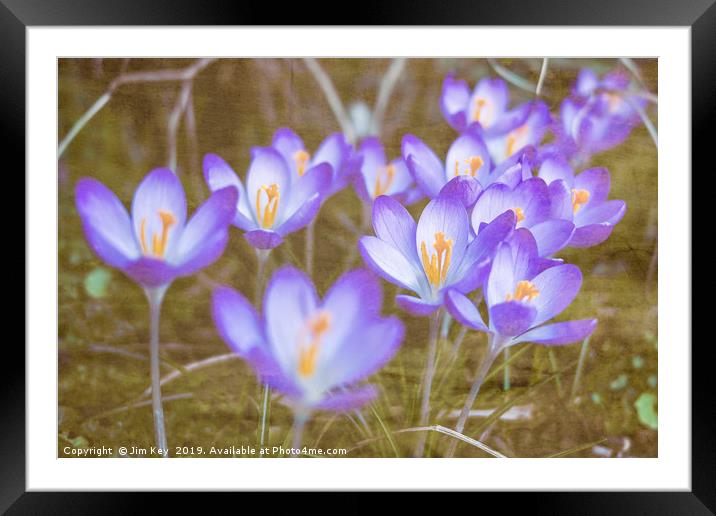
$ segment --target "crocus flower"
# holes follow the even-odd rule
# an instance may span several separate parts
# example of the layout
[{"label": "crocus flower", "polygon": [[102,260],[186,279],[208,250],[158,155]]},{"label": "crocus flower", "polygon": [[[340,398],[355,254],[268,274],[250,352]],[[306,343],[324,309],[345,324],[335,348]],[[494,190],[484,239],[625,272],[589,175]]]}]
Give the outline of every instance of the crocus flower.
[{"label": "crocus flower", "polygon": [[541,101],[532,101],[524,103],[512,109],[508,109],[509,101],[509,90],[504,80],[497,78],[485,78],[479,81],[471,93],[465,81],[455,79],[451,74],[444,79],[440,105],[446,121],[459,132],[463,132],[474,124],[478,125],[494,162],[498,164],[527,146],[540,144],[551,124],[551,118],[548,107]]},{"label": "crocus flower", "polygon": [[312,156],[306,149],[302,139],[293,131],[288,128],[280,128],[274,134],[271,146],[281,154],[288,164],[291,184],[296,181],[313,168],[323,163],[331,165],[332,175],[324,197],[332,195],[347,186],[352,176],[357,170],[357,165],[352,147],[346,140],[345,136],[341,133],[335,133],[327,137]]},{"label": "crocus flower", "polygon": [[331,167],[327,162],[312,166],[298,177],[293,178],[287,163],[278,151],[270,147],[254,147],[252,151],[252,159],[247,173],[246,188],[231,167],[221,158],[214,154],[207,154],[204,159],[203,167],[205,180],[210,190],[215,191],[230,185],[239,190],[238,201],[235,205],[233,224],[246,232],[244,236],[251,245],[257,249],[271,249],[281,244],[286,235],[301,229],[311,222],[319,210],[322,197],[329,188],[331,179]]},{"label": "crocus flower", "polygon": [[527,229],[517,229],[510,243],[502,242],[495,255],[485,288],[485,296],[489,317],[489,324],[485,324],[478,309],[470,300],[457,290],[450,290],[446,296],[446,308],[463,325],[490,334],[490,355],[497,355],[503,348],[522,342],[528,342],[550,345],[568,344],[582,340],[591,334],[596,326],[596,319],[591,319],[545,324],[568,307],[576,296],[581,286],[582,276],[578,267],[569,263],[553,266],[539,272],[539,259],[536,242]]},{"label": "crocus flower", "polygon": [[379,138],[375,137],[368,137],[363,140],[357,153],[361,163],[360,168],[360,173],[355,176],[355,190],[364,201],[371,203],[381,195],[389,195],[406,204],[411,204],[420,199],[422,193],[414,184],[413,179],[403,158],[399,157],[389,162],[387,161],[384,148]]},{"label": "crocus flower", "polygon": [[244,296],[229,287],[218,287],[213,294],[213,316],[220,335],[234,351],[247,360],[261,380],[286,396],[288,403],[300,414],[315,409],[341,411],[355,409],[372,399],[377,391],[370,385],[356,386],[364,379],[377,371],[394,355],[402,340],[404,332],[403,324],[395,317],[380,317],[382,294],[379,282],[366,270],[353,270],[340,277],[321,301],[309,278],[299,270],[286,266],[276,271],[270,280],[263,301],[263,312],[261,316]]},{"label": "crocus flower", "polygon": [[88,244],[95,253],[108,264],[121,270],[145,288],[154,288],[168,285],[176,277],[189,275],[213,263],[222,253],[228,240],[228,227],[234,216],[238,193],[234,187],[219,188],[197,209],[193,217],[187,222],[185,193],[179,179],[170,169],[158,168],[149,173],[140,184],[134,194],[131,217],[118,197],[102,183],[92,178],[82,178],[76,185],[76,203]]},{"label": "crocus flower", "polygon": [[595,168],[587,169],[575,176],[574,171],[565,159],[551,158],[544,161],[537,174],[549,184],[552,217],[573,222],[576,228],[568,244],[572,247],[589,247],[601,243],[607,239],[615,226],[623,217],[626,211],[626,203],[622,200],[607,200],[610,188],[610,174],[606,168]]},{"label": "crocus flower", "polygon": [[542,178],[532,177],[518,183],[515,187],[499,182],[495,183],[487,188],[478,198],[471,213],[472,230],[479,235],[484,227],[508,210],[514,212],[517,228],[529,228],[535,239],[540,257],[548,257],[565,247],[569,242],[574,231],[574,223],[569,219],[560,218],[552,215],[551,206],[550,190],[547,184]]},{"label": "crocus flower", "polygon": [[621,72],[610,72],[600,80],[591,69],[582,69],[570,96],[563,101],[560,110],[560,123],[555,127],[556,137],[555,151],[566,156],[585,160],[592,154],[607,150],[624,141],[633,129],[640,121],[640,116],[636,108],[643,109],[646,105],[646,100],[629,92],[629,79]]},{"label": "crocus flower", "polygon": [[425,206],[417,225],[404,207],[391,197],[383,196],[377,198],[373,206],[373,226],[376,236],[363,236],[359,242],[359,248],[366,263],[377,273],[390,282],[416,293],[418,297],[410,295],[398,295],[396,300],[402,308],[416,315],[428,315],[436,311],[443,303],[444,292],[450,287],[462,292],[471,292],[481,285],[489,268],[489,263],[496,246],[509,235],[515,224],[514,212],[508,211],[490,223],[470,243],[468,215],[460,196],[447,189]]}]

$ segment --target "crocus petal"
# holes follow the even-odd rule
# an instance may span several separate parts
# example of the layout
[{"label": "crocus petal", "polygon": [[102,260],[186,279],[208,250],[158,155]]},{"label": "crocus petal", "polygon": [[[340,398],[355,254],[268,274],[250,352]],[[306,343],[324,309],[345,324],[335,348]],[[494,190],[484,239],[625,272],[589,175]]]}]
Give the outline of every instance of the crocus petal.
[{"label": "crocus petal", "polygon": [[550,208],[550,217],[553,218],[571,221],[573,220],[573,213],[572,194],[571,189],[565,180],[558,179],[551,182],[549,186]]},{"label": "crocus petal", "polygon": [[536,276],[531,281],[540,293],[531,301],[537,309],[538,313],[533,325],[539,325],[561,313],[575,298],[581,286],[582,276],[580,269],[574,264],[566,264],[549,268]]},{"label": "crocus petal", "polygon": [[387,165],[387,161],[382,143],[378,137],[368,137],[362,141],[358,152],[362,159],[360,170],[364,187],[369,196],[375,190],[376,180],[378,177],[379,170]]},{"label": "crocus petal", "polygon": [[479,262],[487,258],[491,258],[500,243],[508,238],[512,232],[515,226],[515,213],[511,210],[507,210],[481,229],[474,240],[468,246],[462,261],[459,266],[458,276],[464,275]]},{"label": "crocus petal", "polygon": [[390,164],[393,168],[394,174],[392,183],[386,192],[387,194],[392,195],[400,194],[413,185],[413,178],[404,159],[401,157],[393,160]]},{"label": "crocus petal", "polygon": [[282,243],[283,239],[280,234],[272,230],[253,230],[244,233],[244,237],[253,248],[260,249],[273,249]]},{"label": "crocus petal", "polygon": [[528,331],[511,341],[511,344],[516,344],[522,342],[528,342],[545,345],[563,345],[581,341],[591,335],[596,327],[597,323],[597,319],[591,319],[587,320],[578,320],[544,325]]},{"label": "crocus petal", "polygon": [[264,212],[266,204],[266,194],[261,192],[265,188],[276,184],[280,196],[277,211],[274,220],[279,221],[283,219],[283,215],[287,202],[291,195],[290,178],[290,172],[287,163],[278,151],[269,147],[257,147],[252,150],[252,157],[247,176],[246,191],[252,214],[257,223],[261,222],[262,214],[257,214],[257,199],[261,200],[260,207]]},{"label": "crocus petal", "polygon": [[348,385],[361,380],[373,374],[387,363],[396,353],[404,337],[404,327],[401,321],[395,316],[381,320],[364,323],[359,331],[354,331],[352,335],[346,335],[343,344],[327,365],[330,374],[334,375],[334,382]]},{"label": "crocus petal", "polygon": [[519,224],[530,227],[549,218],[551,203],[547,184],[540,178],[534,177],[519,184],[515,189],[513,193],[513,202],[522,209],[524,216],[524,220]]},{"label": "crocus petal", "polygon": [[592,94],[599,85],[599,79],[595,72],[589,68],[584,68],[580,70],[574,86],[574,94],[581,96],[586,97]]},{"label": "crocus petal", "polygon": [[264,338],[258,315],[250,302],[241,294],[229,287],[222,286],[214,289],[212,296],[212,316],[218,331],[222,338],[234,352],[244,356],[253,346],[263,346]]},{"label": "crocus petal", "polygon": [[300,151],[305,151],[305,147],[303,141],[295,132],[288,128],[280,128],[274,133],[271,146],[279,152],[284,158],[290,169],[291,178],[294,180],[299,177],[297,165],[297,161],[295,157],[296,153]]},{"label": "crocus petal", "polygon": [[141,241],[144,234],[146,248],[151,250],[153,236],[162,234],[164,226],[159,212],[167,212],[174,218],[174,222],[169,229],[167,243],[164,256],[168,258],[172,256],[178,240],[177,236],[183,229],[186,218],[186,202],[184,190],[178,177],[168,168],[158,168],[149,173],[142,181],[135,192],[132,204],[132,221],[137,241]]},{"label": "crocus petal", "polygon": [[594,246],[606,241],[615,227],[608,223],[601,223],[599,224],[591,224],[576,228],[568,244],[570,247],[583,248]]},{"label": "crocus petal", "polygon": [[419,263],[419,258],[416,251],[415,242],[417,225],[406,209],[396,200],[388,196],[380,196],[374,200],[372,215],[373,228],[377,237],[390,244],[404,254],[408,260]]},{"label": "crocus petal", "polygon": [[350,171],[348,164],[352,148],[348,143],[342,133],[334,133],[326,138],[319,146],[311,160],[311,164],[317,164],[325,162],[332,166],[333,174],[333,179],[328,194],[332,194],[346,186],[348,180],[347,176]]},{"label": "crocus petal", "polygon": [[574,181],[574,171],[567,160],[560,156],[555,156],[544,160],[539,169],[538,176],[545,181],[548,185],[557,180],[564,180],[570,188]]},{"label": "crocus petal", "polygon": [[534,321],[537,314],[537,308],[531,304],[518,301],[509,301],[492,305],[489,310],[490,318],[490,325],[496,329],[500,334],[507,336],[515,336],[524,332],[529,328],[534,325]]},{"label": "crocus petal", "polygon": [[279,225],[276,229],[276,233],[283,236],[307,226],[316,216],[320,208],[322,198],[320,194],[316,193],[310,198],[288,219]]},{"label": "crocus petal", "polygon": [[144,256],[124,267],[124,271],[128,276],[141,285],[145,287],[152,288],[163,286],[169,284],[177,275],[177,269],[166,261]]},{"label": "crocus petal", "polygon": [[197,210],[187,224],[181,235],[176,249],[175,258],[182,275],[190,274],[213,263],[223,253],[228,237],[228,227],[235,215],[238,192],[234,186],[228,186],[212,194]]},{"label": "crocus petal", "polygon": [[583,210],[578,211],[574,218],[575,224],[579,227],[590,224],[607,223],[614,225],[622,219],[626,211],[626,205],[624,201],[620,200],[610,200],[594,206],[589,206]]},{"label": "crocus petal", "polygon": [[606,201],[610,190],[610,174],[606,168],[593,168],[585,170],[576,176],[574,184],[574,188],[587,190],[590,194],[588,203],[581,208],[584,209],[591,204],[597,204]]},{"label": "crocus petal", "polygon": [[437,196],[445,182],[445,178],[443,165],[433,151],[418,138],[409,134],[403,137],[402,144],[402,155],[406,162],[415,182],[427,196],[433,198]]},{"label": "crocus petal", "polygon": [[554,219],[541,222],[529,228],[537,243],[539,256],[544,257],[550,256],[563,248],[569,243],[575,228],[574,224],[571,221]]},{"label": "crocus petal", "polygon": [[[487,148],[475,127],[471,125],[470,129],[457,138],[451,145],[447,153],[445,164],[445,182],[456,176],[465,174],[475,176],[482,169],[487,170],[491,170],[491,159]],[[471,163],[475,158],[479,159],[474,163],[479,166],[473,169]]]},{"label": "crocus petal", "polygon": [[332,175],[332,167],[327,163],[322,163],[308,169],[304,175],[295,180],[291,188],[290,197],[284,201],[286,205],[282,220],[289,219],[310,199],[317,194],[323,196],[328,190],[330,186]]},{"label": "crocus petal", "polygon": [[430,302],[410,295],[400,295],[396,296],[396,302],[400,308],[415,316],[426,316],[433,313],[440,308],[441,303]]},{"label": "crocus petal", "polygon": [[111,266],[120,268],[139,257],[140,251],[135,238],[127,211],[115,194],[100,182],[89,178],[83,178],[76,184],[76,206],[81,219],[84,232],[90,248],[103,260]]},{"label": "crocus petal", "polygon": [[300,337],[310,316],[316,312],[318,304],[318,298],[313,285],[310,280],[304,273],[293,267],[285,266],[276,271],[270,279],[265,293],[263,307],[267,335],[273,354],[283,370],[287,372],[296,370],[298,355],[297,351]]},{"label": "crocus petal", "polygon": [[378,393],[376,388],[370,384],[359,388],[355,388],[348,391],[338,391],[333,393],[326,399],[315,405],[315,408],[323,410],[334,411],[340,413],[358,409],[376,398]]},{"label": "crocus petal", "polygon": [[255,229],[256,225],[249,205],[244,186],[237,175],[224,159],[215,154],[208,154],[204,157],[203,164],[203,169],[205,180],[210,191],[214,192],[228,186],[234,186],[238,192],[238,208],[234,222],[236,226],[243,230]]},{"label": "crocus petal", "polygon": [[467,115],[466,110],[468,106],[470,94],[466,81],[454,79],[452,75],[447,75],[443,81],[440,105],[442,112],[447,122],[456,130],[461,132],[465,130],[467,126]]},{"label": "crocus petal", "polygon": [[286,373],[269,350],[261,346],[253,346],[248,350],[244,356],[245,360],[251,365],[260,381],[267,384],[272,388],[286,395],[298,398],[301,394],[301,390],[296,384],[293,376]]},{"label": "crocus petal", "polygon": [[420,252],[424,245],[428,257],[435,253],[433,246],[439,233],[441,233],[446,241],[452,240],[452,251],[446,279],[447,284],[456,279],[455,273],[458,269],[465,251],[469,232],[469,225],[467,213],[460,197],[453,195],[449,192],[445,192],[429,202],[423,211],[417,224],[416,237],[416,252]]},{"label": "crocus petal", "polygon": [[445,294],[445,305],[449,313],[459,322],[464,325],[476,330],[487,332],[488,328],[485,324],[479,311],[475,305],[464,295],[452,289]]},{"label": "crocus petal", "polygon": [[491,262],[489,258],[486,258],[478,262],[475,262],[463,272],[456,274],[456,280],[452,283],[452,287],[458,291],[464,293],[469,293],[481,287],[484,283],[490,271]]},{"label": "crocus petal", "polygon": [[359,249],[364,260],[369,267],[380,276],[390,282],[415,292],[420,290],[417,278],[414,264],[409,261],[407,257],[394,246],[376,237],[368,236],[364,236],[359,241]]},{"label": "crocus petal", "polygon": [[482,187],[478,181],[473,177],[462,175],[460,175],[450,180],[441,190],[440,194],[445,193],[460,198],[466,209],[470,208],[474,205],[482,191]]},{"label": "crocus petal", "polygon": [[535,274],[533,269],[535,261],[539,256],[537,242],[531,231],[525,228],[518,228],[512,235],[509,242],[512,255],[512,269],[515,282],[520,280],[531,279]]},{"label": "crocus petal", "polygon": [[503,114],[507,107],[509,100],[509,91],[505,82],[499,78],[492,78],[488,77],[480,80],[477,84],[470,99],[468,109],[469,109],[468,116],[471,122],[479,122],[483,128],[490,128]]},{"label": "crocus petal", "polygon": [[507,298],[508,294],[512,294],[516,281],[513,270],[514,264],[512,250],[509,244],[503,243],[498,246],[487,282],[486,299],[488,307],[503,301]]},{"label": "crocus petal", "polygon": [[511,191],[509,186],[501,183],[494,183],[483,192],[478,199],[472,211],[471,218],[472,229],[479,234],[481,224],[490,222],[506,211],[516,208],[516,206],[512,206],[510,201],[511,197]]}]

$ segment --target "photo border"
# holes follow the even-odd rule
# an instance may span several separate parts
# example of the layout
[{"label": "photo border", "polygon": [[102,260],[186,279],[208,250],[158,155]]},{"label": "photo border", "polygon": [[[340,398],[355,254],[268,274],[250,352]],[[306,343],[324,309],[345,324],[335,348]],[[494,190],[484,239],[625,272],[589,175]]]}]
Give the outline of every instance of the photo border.
[{"label": "photo border", "polygon": [[[441,13],[436,18],[428,8],[423,15],[418,9],[406,10],[407,16],[398,16],[396,4],[382,5],[371,12],[374,20],[356,19],[352,22],[389,23],[400,18],[401,23],[432,22],[492,25],[679,25],[692,27],[692,161],[713,169],[704,157],[713,145],[709,137],[714,124],[714,94],[712,85],[716,83],[716,8],[712,1],[693,3],[685,7],[676,2],[603,1],[597,10],[589,1],[573,1],[565,12],[561,1],[540,2],[540,9],[515,9],[513,2],[502,3],[496,11],[494,6],[479,7],[476,3],[458,2],[450,10],[450,20],[445,20],[446,12],[435,3],[429,6]],[[26,27],[41,25],[120,25],[169,24],[188,25],[243,24],[260,20],[228,14],[224,5],[221,9],[210,2],[183,2],[177,10],[166,12],[150,2],[104,2],[57,0],[53,2],[32,2],[4,1],[0,8],[0,50],[5,71],[2,87],[3,124],[6,147],[18,156],[20,167],[24,168],[25,156],[21,151],[25,134],[25,75]],[[707,507],[714,508],[715,421],[711,386],[706,384],[709,342],[693,349],[692,430],[692,493],[546,494],[530,494],[540,500],[542,510],[552,505],[558,513],[567,513],[577,510],[585,514],[597,507],[602,511],[618,514],[636,511],[653,514],[682,513],[697,514]],[[0,510],[4,510],[17,500],[12,511],[39,513],[50,507],[55,514],[69,508],[96,511],[123,507],[137,497],[119,493],[82,495],[66,493],[25,493],[25,370],[18,365],[26,363],[22,349],[15,345],[7,358],[2,406],[6,422],[4,436],[0,445]]]}]

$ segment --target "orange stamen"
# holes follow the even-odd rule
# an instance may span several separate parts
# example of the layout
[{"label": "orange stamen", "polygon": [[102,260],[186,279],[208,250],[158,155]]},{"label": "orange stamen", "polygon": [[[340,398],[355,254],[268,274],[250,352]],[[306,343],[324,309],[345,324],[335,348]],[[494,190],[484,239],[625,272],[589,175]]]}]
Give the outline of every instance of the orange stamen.
[{"label": "orange stamen", "polygon": [[[385,167],[379,167],[376,178],[374,189],[374,197],[377,197],[386,193],[392,185],[394,181],[396,169],[394,165],[391,164]],[[385,176],[385,180],[383,183],[381,180],[384,174]]]},{"label": "orange stamen", "polygon": [[330,327],[331,319],[330,314],[324,310],[309,319],[306,324],[304,331],[310,338],[310,342],[306,346],[303,342],[299,349],[298,372],[301,377],[308,377],[313,375],[315,371],[318,353],[321,341],[323,337]]},{"label": "orange stamen", "polygon": [[511,156],[514,152],[523,146],[522,144],[518,146],[518,142],[524,137],[528,129],[526,125],[523,125],[509,133],[507,140],[506,151],[507,156]]},{"label": "orange stamen", "polygon": [[293,158],[295,162],[297,170],[299,176],[303,176],[306,170],[306,166],[310,158],[310,154],[302,149],[297,151],[293,154]]},{"label": "orange stamen", "polygon": [[[465,169],[465,174],[463,175],[468,175],[472,177],[475,177],[477,173],[484,163],[484,160],[479,156],[471,156],[464,161],[468,164],[468,169]],[[455,161],[454,174],[456,176],[460,175],[459,165],[460,165],[459,161]]]},{"label": "orange stamen", "polygon": [[473,120],[479,122],[484,108],[487,103],[486,99],[477,98],[475,102],[475,106],[473,110],[472,116]]},{"label": "orange stamen", "polygon": [[146,218],[143,218],[140,223],[140,244],[143,256],[153,256],[157,258],[163,258],[165,254],[167,247],[170,228],[177,223],[177,219],[171,212],[163,210],[159,210],[158,214],[162,223],[162,230],[160,235],[152,234],[152,247],[150,252],[147,245],[146,232]]},{"label": "orange stamen", "polygon": [[588,202],[590,197],[590,191],[583,189],[572,189],[572,199],[573,213],[576,214],[582,206]]},{"label": "orange stamen", "polygon": [[[258,220],[260,226],[264,228],[271,228],[275,222],[277,211],[280,201],[279,185],[273,182],[270,186],[263,185],[257,190],[256,197],[256,213]],[[262,214],[262,192],[265,193],[267,200]]]},{"label": "orange stamen", "polygon": [[421,259],[423,267],[430,283],[434,287],[440,287],[445,281],[450,264],[453,243],[453,239],[445,239],[445,234],[438,231],[435,235],[435,241],[432,246],[435,252],[428,255],[426,242],[421,242]]},{"label": "orange stamen", "polygon": [[540,292],[531,281],[522,280],[518,282],[515,289],[514,294],[507,294],[506,301],[510,301],[514,300],[519,301],[530,301],[538,296]]}]

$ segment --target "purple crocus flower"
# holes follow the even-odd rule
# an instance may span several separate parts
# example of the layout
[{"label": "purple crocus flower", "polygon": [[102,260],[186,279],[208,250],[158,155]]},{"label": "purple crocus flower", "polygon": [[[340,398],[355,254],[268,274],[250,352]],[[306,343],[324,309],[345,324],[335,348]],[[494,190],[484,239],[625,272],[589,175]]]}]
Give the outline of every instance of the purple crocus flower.
[{"label": "purple crocus flower", "polygon": [[614,227],[623,217],[626,211],[626,203],[622,200],[608,200],[610,185],[610,174],[606,168],[594,168],[588,169],[575,176],[574,171],[566,160],[558,158],[548,158],[542,164],[537,175],[549,184],[552,217],[573,222],[576,230],[567,244],[572,247],[589,247],[604,242],[610,235]]},{"label": "purple crocus flower", "polygon": [[548,107],[541,101],[529,101],[509,110],[509,90],[504,80],[497,78],[485,78],[479,81],[471,93],[465,81],[455,79],[451,74],[444,79],[440,105],[446,121],[459,132],[464,132],[472,125],[477,124],[490,153],[493,162],[499,164],[525,147],[540,144],[552,122]]},{"label": "purple crocus flower", "polygon": [[629,92],[629,81],[626,75],[618,71],[613,71],[607,74],[600,80],[591,69],[582,69],[570,96],[563,101],[560,110],[561,123],[556,127],[556,152],[569,157],[576,157],[581,160],[585,160],[592,154],[607,150],[623,142],[640,120],[637,108],[643,109],[646,105],[646,100]]},{"label": "purple crocus flower", "polygon": [[280,128],[274,134],[271,146],[283,156],[289,167],[291,184],[297,180],[313,168],[323,163],[331,165],[332,174],[330,182],[326,191],[325,197],[331,196],[348,185],[352,175],[357,171],[357,165],[352,147],[342,133],[335,133],[327,137],[312,156],[306,149],[302,139],[293,131],[288,128]]},{"label": "purple crocus flower", "polygon": [[355,176],[355,190],[364,201],[371,203],[381,195],[388,195],[393,197],[405,204],[412,204],[421,198],[422,192],[415,185],[404,159],[400,157],[388,162],[385,153],[384,148],[379,138],[375,137],[368,137],[363,140],[357,154],[361,162],[360,173]]},{"label": "purple crocus flower", "polygon": [[180,181],[170,169],[159,168],[150,172],[140,184],[134,194],[131,218],[122,203],[113,192],[100,182],[91,178],[80,179],[76,186],[76,203],[88,244],[95,253],[108,264],[121,270],[145,288],[156,288],[168,285],[176,277],[189,275],[213,263],[222,253],[228,240],[228,227],[234,215],[238,192],[234,187],[219,188],[197,209],[193,217],[187,222],[185,193]]},{"label": "purple crocus flower", "polygon": [[470,300],[457,290],[450,290],[446,296],[446,307],[453,317],[466,326],[490,334],[490,355],[495,356],[504,348],[522,342],[528,342],[550,345],[568,344],[582,340],[593,332],[597,321],[593,319],[544,324],[559,314],[570,305],[581,287],[582,276],[578,267],[571,264],[559,264],[541,271],[536,241],[527,229],[517,229],[510,243],[501,243],[495,255],[485,289],[485,296],[489,317],[489,325],[485,324],[478,309]]},{"label": "purple crocus flower", "polygon": [[233,224],[246,232],[244,236],[251,245],[257,249],[271,249],[281,244],[284,236],[303,228],[313,220],[319,210],[322,198],[329,189],[331,180],[331,167],[327,162],[312,166],[299,176],[294,178],[284,157],[276,150],[270,147],[254,147],[252,151],[252,159],[247,173],[246,188],[231,167],[221,158],[214,154],[206,154],[203,165],[205,180],[210,190],[215,191],[230,185],[239,190],[239,197],[235,207]]},{"label": "purple crocus flower", "polygon": [[321,301],[309,278],[299,270],[286,266],[276,271],[270,280],[263,301],[262,317],[244,296],[229,287],[218,287],[213,294],[213,316],[219,332],[230,348],[250,363],[259,378],[284,395],[297,413],[305,414],[314,409],[345,411],[360,407],[376,395],[376,389],[369,385],[355,386],[358,382],[376,372],[395,354],[403,338],[404,326],[396,317],[380,317],[382,293],[378,280],[366,270],[353,270],[341,276]]},{"label": "purple crocus flower", "polygon": [[508,211],[487,225],[471,242],[468,216],[461,196],[448,188],[428,203],[423,211],[417,224],[404,207],[391,197],[383,196],[377,198],[373,206],[373,226],[376,236],[363,236],[359,242],[359,248],[366,263],[386,280],[416,293],[418,297],[410,295],[398,295],[396,301],[404,309],[416,315],[428,315],[436,311],[443,303],[444,292],[450,287],[462,292],[471,292],[481,285],[489,269],[489,263],[497,244],[510,235],[515,223],[514,212]]},{"label": "purple crocus flower", "polygon": [[570,220],[552,216],[550,190],[547,184],[542,178],[532,177],[518,183],[513,187],[507,184],[499,182],[488,187],[478,198],[471,213],[471,221],[473,230],[478,236],[485,226],[510,209],[514,214],[517,228],[529,228],[536,241],[539,257],[549,257],[566,246],[569,242],[574,231],[574,223]]}]

